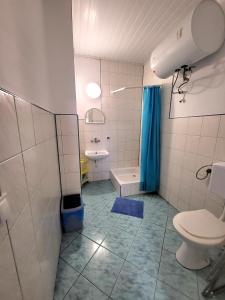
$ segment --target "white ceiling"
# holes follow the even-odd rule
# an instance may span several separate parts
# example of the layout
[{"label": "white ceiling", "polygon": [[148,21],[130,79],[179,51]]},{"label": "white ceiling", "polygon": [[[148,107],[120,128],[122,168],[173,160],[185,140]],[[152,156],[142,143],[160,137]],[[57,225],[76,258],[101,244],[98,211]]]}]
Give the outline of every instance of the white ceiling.
[{"label": "white ceiling", "polygon": [[94,57],[98,57],[112,60],[123,61],[127,61],[139,63],[145,63],[149,58],[152,51],[160,41],[164,39],[167,35],[189,12],[189,11],[202,0],[73,0],[74,37],[75,50],[75,54]]}]

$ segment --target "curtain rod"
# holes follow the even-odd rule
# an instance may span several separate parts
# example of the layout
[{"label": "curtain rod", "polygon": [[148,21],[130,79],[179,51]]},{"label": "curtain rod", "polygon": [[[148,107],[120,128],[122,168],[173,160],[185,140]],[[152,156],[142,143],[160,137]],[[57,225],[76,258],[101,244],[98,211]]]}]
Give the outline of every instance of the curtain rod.
[{"label": "curtain rod", "polygon": [[148,87],[160,87],[163,85],[148,85],[144,86],[140,86],[126,87],[122,87],[118,89],[110,91],[111,94],[119,92],[124,90],[131,89],[141,88]]}]

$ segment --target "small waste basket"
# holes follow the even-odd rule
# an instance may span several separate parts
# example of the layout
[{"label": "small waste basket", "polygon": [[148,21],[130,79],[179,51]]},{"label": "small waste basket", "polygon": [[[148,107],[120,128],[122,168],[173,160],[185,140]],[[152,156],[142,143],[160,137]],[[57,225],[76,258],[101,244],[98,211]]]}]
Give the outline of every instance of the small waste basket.
[{"label": "small waste basket", "polygon": [[71,195],[67,195],[62,197],[61,207],[61,211],[62,225],[65,232],[69,232],[74,231],[81,229],[83,225],[84,209],[84,205],[81,197],[80,194],[73,194]]}]

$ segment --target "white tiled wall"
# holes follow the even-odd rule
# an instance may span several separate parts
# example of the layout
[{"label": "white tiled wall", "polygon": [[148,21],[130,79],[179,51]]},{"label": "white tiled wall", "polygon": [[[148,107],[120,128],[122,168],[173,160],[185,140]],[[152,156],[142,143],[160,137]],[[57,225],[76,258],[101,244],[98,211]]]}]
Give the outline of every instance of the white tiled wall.
[{"label": "white tiled wall", "polygon": [[[5,224],[0,224],[0,299],[9,300],[26,299],[45,300],[52,300],[53,296],[55,277],[61,237],[59,218],[60,188],[59,183],[58,163],[55,130],[54,119],[53,115],[22,100],[0,92],[0,187],[2,192],[6,192],[10,210],[8,222],[9,233]],[[11,237],[12,248],[9,241]],[[15,259],[15,265],[13,259],[13,252]],[[17,276],[16,267],[18,271]]]},{"label": "white tiled wall", "polygon": [[1,273],[0,290],[0,295],[1,299],[18,300],[22,300],[22,296],[21,292],[14,262],[13,255],[8,235],[7,235],[3,237],[5,238],[1,238],[0,247],[0,269]]},{"label": "white tiled wall", "polygon": [[221,214],[224,204],[224,200],[209,192],[207,186],[207,180],[201,181],[196,180],[195,175],[198,168],[204,165],[219,161],[225,161],[225,115],[182,118],[176,119],[169,119],[170,86],[164,86],[162,89],[162,128],[161,132],[162,136],[161,163],[161,173],[160,194],[174,206],[180,210],[191,210],[195,209],[206,208],[212,212],[217,216]]},{"label": "white tiled wall", "polygon": [[80,161],[79,152],[78,129],[78,120],[77,115],[56,115],[57,126],[58,144],[59,149],[60,161],[60,167],[62,187],[62,191],[63,195],[74,194],[81,192],[80,175]]},{"label": "white tiled wall", "polygon": [[[101,88],[102,90],[101,105],[106,121],[104,125],[85,124],[83,120],[79,120],[80,136],[80,145],[81,155],[84,155],[85,150],[95,150],[107,149],[110,154],[108,158],[101,160],[97,162],[89,161],[89,180],[92,181],[105,179],[109,179],[109,170],[112,168],[138,166],[139,156],[139,145],[141,118],[142,89],[133,89],[127,90],[114,94],[110,94],[110,91],[125,86],[142,86],[143,67],[140,65],[114,62],[101,60]],[[89,142],[95,137],[102,141],[97,144]],[[82,99],[77,99],[77,101],[82,101]],[[93,108],[95,106],[93,99]]]}]

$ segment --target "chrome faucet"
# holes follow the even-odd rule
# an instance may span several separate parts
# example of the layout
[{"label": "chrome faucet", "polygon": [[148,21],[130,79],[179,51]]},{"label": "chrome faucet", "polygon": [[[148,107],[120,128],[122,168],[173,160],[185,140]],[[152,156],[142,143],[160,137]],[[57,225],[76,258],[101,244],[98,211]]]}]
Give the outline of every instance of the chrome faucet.
[{"label": "chrome faucet", "polygon": [[95,137],[95,138],[91,140],[91,143],[99,143],[100,141],[100,139],[99,139]]}]

